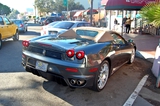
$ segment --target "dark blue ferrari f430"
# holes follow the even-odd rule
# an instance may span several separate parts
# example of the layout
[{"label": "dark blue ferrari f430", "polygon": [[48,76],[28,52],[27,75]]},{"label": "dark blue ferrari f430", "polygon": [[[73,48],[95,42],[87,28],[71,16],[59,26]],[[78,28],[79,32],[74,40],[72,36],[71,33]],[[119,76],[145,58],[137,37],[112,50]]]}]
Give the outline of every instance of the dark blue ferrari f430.
[{"label": "dark blue ferrari f430", "polygon": [[34,74],[53,81],[73,87],[77,88],[78,87],[87,87],[92,88],[96,91],[101,91],[105,86],[107,82],[109,77],[119,68],[126,63],[133,63],[135,56],[136,46],[132,40],[127,41],[119,34],[113,31],[108,31],[104,28],[84,27],[77,27],[79,28],[74,28],[56,37],[51,35],[37,37],[27,41],[25,40],[21,43],[23,44],[22,63],[26,71],[30,72]]}]

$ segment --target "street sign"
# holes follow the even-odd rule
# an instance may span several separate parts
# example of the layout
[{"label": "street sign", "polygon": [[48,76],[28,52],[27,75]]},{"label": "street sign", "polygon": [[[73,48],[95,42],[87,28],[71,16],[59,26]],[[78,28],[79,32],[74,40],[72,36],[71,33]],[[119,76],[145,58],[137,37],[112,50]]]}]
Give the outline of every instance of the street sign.
[{"label": "street sign", "polygon": [[68,0],[63,0],[63,4],[66,8],[68,4]]},{"label": "street sign", "polygon": [[68,0],[63,0],[63,4],[66,8],[68,4]]}]

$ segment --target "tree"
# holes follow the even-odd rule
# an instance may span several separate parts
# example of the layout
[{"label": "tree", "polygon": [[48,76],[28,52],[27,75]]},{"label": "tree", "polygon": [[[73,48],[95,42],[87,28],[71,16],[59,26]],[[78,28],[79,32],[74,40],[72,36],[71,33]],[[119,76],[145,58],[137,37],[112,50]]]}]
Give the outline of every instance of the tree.
[{"label": "tree", "polygon": [[0,3],[0,15],[8,15],[11,11],[10,7],[7,6]]},{"label": "tree", "polygon": [[8,16],[8,18],[12,19],[16,19],[18,14],[21,13],[17,10],[14,10],[14,8]]},{"label": "tree", "polygon": [[41,13],[46,12],[47,13],[55,11],[54,10],[54,1],[52,0],[35,0],[35,5],[33,6],[36,6],[40,12],[43,12]]},{"label": "tree", "polygon": [[141,9],[140,14],[141,14],[143,18],[145,18],[148,23],[154,25],[152,26],[159,27],[160,25],[160,2],[158,1],[154,2],[155,3],[152,2],[150,3],[145,6]]},{"label": "tree", "polygon": [[[75,10],[83,10],[84,9],[83,4],[82,6],[79,2],[75,3],[75,0],[68,0],[68,11]],[[65,5],[64,7],[63,0],[56,0],[54,5],[55,9],[53,10],[55,10],[59,13],[61,13],[63,11],[67,11],[67,7]]]}]

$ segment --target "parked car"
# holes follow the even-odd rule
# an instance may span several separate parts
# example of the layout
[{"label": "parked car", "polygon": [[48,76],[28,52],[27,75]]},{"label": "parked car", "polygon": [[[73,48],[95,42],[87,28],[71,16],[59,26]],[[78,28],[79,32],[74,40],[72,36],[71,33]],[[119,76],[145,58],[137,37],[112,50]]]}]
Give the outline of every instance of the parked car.
[{"label": "parked car", "polygon": [[7,18],[8,17],[2,16],[0,14],[0,50],[2,46],[2,40],[5,40],[9,38],[13,38],[14,41],[20,40],[19,39],[18,27],[11,21]]},{"label": "parked car", "polygon": [[62,17],[57,17],[49,16],[51,17],[47,17],[45,20],[44,22],[43,20],[43,25],[47,25],[52,22],[59,21],[63,20],[60,18]]},{"label": "parked car", "polygon": [[23,46],[22,57],[22,63],[26,71],[30,72],[36,75],[40,76],[49,80],[51,80],[73,87],[87,87],[92,88],[96,91],[101,91],[105,86],[108,80],[109,76],[113,74],[116,70],[126,63],[133,63],[135,56],[136,46],[132,40],[127,41],[119,34],[113,31],[108,31],[102,28],[88,27],[78,27],[69,30],[62,34],[57,37],[54,37],[49,35],[37,37],[32,39],[28,41],[22,41]]},{"label": "parked car", "polygon": [[41,17],[38,21],[39,24],[43,25],[43,20],[44,22],[46,18],[45,17]]},{"label": "parked car", "polygon": [[21,32],[27,32],[28,30],[27,26],[28,28],[28,24],[24,21],[19,19],[12,19],[11,21],[18,26],[18,31]]},{"label": "parked car", "polygon": [[41,36],[46,35],[58,35],[63,33],[68,30],[76,27],[89,26],[90,26],[90,23],[83,21],[57,21],[53,22],[50,24],[46,26],[42,26],[41,35]]}]

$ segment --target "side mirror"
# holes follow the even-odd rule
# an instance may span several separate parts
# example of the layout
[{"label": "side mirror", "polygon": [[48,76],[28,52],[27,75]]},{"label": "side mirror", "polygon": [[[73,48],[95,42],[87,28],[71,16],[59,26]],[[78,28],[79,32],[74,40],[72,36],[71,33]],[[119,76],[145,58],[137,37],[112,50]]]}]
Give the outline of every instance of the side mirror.
[{"label": "side mirror", "polygon": [[129,38],[128,43],[133,43],[134,42],[131,38],[130,40]]}]

